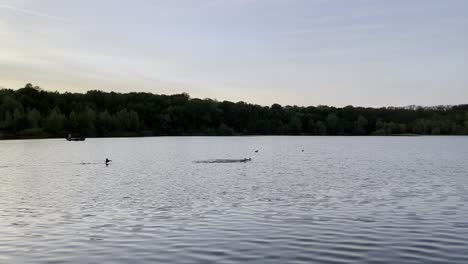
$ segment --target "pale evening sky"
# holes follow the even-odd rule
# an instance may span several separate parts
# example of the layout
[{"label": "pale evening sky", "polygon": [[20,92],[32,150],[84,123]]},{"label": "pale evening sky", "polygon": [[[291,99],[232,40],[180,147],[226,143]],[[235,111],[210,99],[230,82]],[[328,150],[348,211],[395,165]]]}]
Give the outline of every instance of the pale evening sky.
[{"label": "pale evening sky", "polygon": [[209,0],[79,0],[0,0],[0,87],[18,88],[29,82],[51,90],[82,92],[93,89],[122,92],[139,91],[168,94],[187,92],[193,97],[249,102],[269,105],[273,103],[305,105],[337,105],[388,106],[453,104],[468,103],[468,1],[462,0]]}]

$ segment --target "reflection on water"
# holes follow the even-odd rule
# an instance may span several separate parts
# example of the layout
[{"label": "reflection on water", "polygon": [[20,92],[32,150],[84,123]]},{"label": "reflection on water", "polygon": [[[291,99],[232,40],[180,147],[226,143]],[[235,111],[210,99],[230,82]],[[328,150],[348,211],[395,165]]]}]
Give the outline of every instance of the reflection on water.
[{"label": "reflection on water", "polygon": [[[157,262],[194,263],[244,262],[299,263],[468,263],[468,208],[468,137],[176,137],[178,138],[90,139],[84,142],[70,142],[59,140],[0,141],[0,263],[153,263]],[[207,161],[222,157],[228,160],[251,157],[249,162],[228,162],[201,164],[192,161]],[[109,167],[104,162],[106,156],[114,161]]]}]

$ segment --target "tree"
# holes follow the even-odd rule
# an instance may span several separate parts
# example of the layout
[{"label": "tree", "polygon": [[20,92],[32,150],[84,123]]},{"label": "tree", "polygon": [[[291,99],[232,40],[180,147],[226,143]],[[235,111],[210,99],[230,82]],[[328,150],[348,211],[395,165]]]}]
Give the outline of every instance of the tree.
[{"label": "tree", "polygon": [[308,122],[307,123],[307,128],[306,130],[307,134],[312,135],[316,134],[316,131],[315,122],[313,118],[309,118]]},{"label": "tree", "polygon": [[117,120],[120,124],[121,129],[125,131],[130,131],[134,132],[138,130],[139,124],[140,123],[138,114],[134,111],[133,110],[129,111],[126,109],[122,109],[122,110],[118,112],[116,116]]},{"label": "tree", "polygon": [[377,129],[375,130],[380,130],[384,128],[384,123],[381,118],[378,118],[376,122],[375,128]]},{"label": "tree", "polygon": [[27,115],[28,127],[31,128],[35,129],[39,127],[41,119],[41,115],[39,111],[38,110],[34,108],[35,109],[30,110]]},{"label": "tree", "polygon": [[19,132],[18,131],[25,128],[26,127],[26,123],[24,119],[24,114],[21,108],[16,108],[13,113],[13,128],[15,132]]},{"label": "tree", "polygon": [[368,121],[364,116],[360,115],[359,116],[355,124],[355,134],[361,135],[365,135],[367,133],[366,129],[367,130]]},{"label": "tree", "polygon": [[440,135],[441,132],[440,127],[432,127],[431,134],[434,135]]},{"label": "tree", "polygon": [[0,138],[16,138],[36,136],[63,136],[65,132],[90,136],[165,135],[294,135],[306,134],[311,135],[363,135],[376,134],[381,135],[398,134],[411,132],[419,134],[468,134],[468,104],[452,106],[420,107],[416,106],[371,108],[348,106],[341,108],[326,106],[310,106],[306,107],[273,105],[269,107],[240,102],[219,101],[208,99],[191,98],[186,94],[164,95],[145,93],[122,93],[95,91],[90,91],[84,94],[49,92],[28,84],[19,90],[0,89]]},{"label": "tree", "polygon": [[15,109],[22,110],[23,110],[23,107],[21,103],[17,101],[14,97],[10,95],[5,95],[0,102],[1,102],[0,107],[0,112],[4,112],[9,111],[12,113]]},{"label": "tree", "polygon": [[99,135],[101,136],[105,136],[109,134],[109,133],[112,129],[112,117],[107,110],[106,110],[98,114],[96,123],[96,127]]},{"label": "tree", "polygon": [[326,119],[328,129],[330,134],[336,134],[337,132],[337,127],[339,119],[335,113],[329,113]]},{"label": "tree", "polygon": [[424,119],[418,119],[417,121],[416,119],[415,125],[413,127],[413,133],[418,134],[426,134],[428,128],[427,123]]},{"label": "tree", "polygon": [[79,125],[78,116],[73,109],[70,114],[68,119],[69,127],[72,131],[73,132],[77,132]]},{"label": "tree", "polygon": [[58,135],[62,133],[65,121],[65,116],[59,112],[61,110],[56,107],[49,113],[45,121],[45,127],[46,131],[53,135]]},{"label": "tree", "polygon": [[318,135],[327,135],[327,127],[325,123],[326,122],[321,121],[317,121],[315,127],[316,130],[315,134]]},{"label": "tree", "polygon": [[6,110],[4,120],[2,124],[3,129],[8,130],[12,129],[13,125],[13,118],[10,112],[10,110]]},{"label": "tree", "polygon": [[385,134],[388,135],[390,135],[395,134],[397,127],[397,125],[393,122],[386,122],[384,125]]},{"label": "tree", "polygon": [[94,124],[96,117],[95,111],[87,105],[84,110],[79,114],[78,119],[79,131],[80,129],[81,134],[90,136],[95,134],[95,128]]},{"label": "tree", "polygon": [[375,125],[375,130],[371,133],[374,135],[387,135],[387,132],[385,128],[385,122],[383,122],[381,118],[378,118]]},{"label": "tree", "polygon": [[225,136],[232,136],[234,133],[233,129],[227,126],[226,124],[222,123],[218,128],[218,135]]},{"label": "tree", "polygon": [[283,135],[285,132],[286,131],[285,126],[282,120],[278,119],[273,119],[271,122],[271,133],[274,135]]},{"label": "tree", "polygon": [[401,134],[407,133],[407,125],[402,123],[403,124],[398,124],[399,133],[403,133]]},{"label": "tree", "polygon": [[128,125],[128,130],[136,132],[138,130],[140,123],[138,113],[132,110],[128,113],[129,122]]},{"label": "tree", "polygon": [[289,134],[296,135],[298,135],[302,133],[302,124],[300,119],[296,116],[295,116],[293,117],[292,117],[288,125],[289,129]]}]

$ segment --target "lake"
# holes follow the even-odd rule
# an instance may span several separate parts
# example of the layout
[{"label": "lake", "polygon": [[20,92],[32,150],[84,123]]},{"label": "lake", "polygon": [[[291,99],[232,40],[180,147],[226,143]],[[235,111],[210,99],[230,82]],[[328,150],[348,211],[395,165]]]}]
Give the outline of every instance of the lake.
[{"label": "lake", "polygon": [[[0,263],[299,263],[468,263],[468,137],[176,137],[88,139],[84,142],[68,142],[63,139],[0,141]],[[216,159],[239,159],[252,158],[247,162],[210,162]],[[105,158],[113,160],[109,166],[104,165]]]}]

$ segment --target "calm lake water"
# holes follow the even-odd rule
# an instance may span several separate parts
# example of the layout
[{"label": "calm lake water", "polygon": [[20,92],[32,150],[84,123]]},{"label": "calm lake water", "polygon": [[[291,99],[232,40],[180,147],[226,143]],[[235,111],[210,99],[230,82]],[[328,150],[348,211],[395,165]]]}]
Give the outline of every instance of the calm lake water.
[{"label": "calm lake water", "polygon": [[[468,137],[163,137],[145,138],[87,139],[84,143],[59,140],[0,141],[0,263],[236,263],[240,262],[263,263],[468,263],[468,196]],[[240,163],[216,163],[196,162],[217,159],[241,159],[251,157],[252,161]],[[110,166],[103,165],[106,156],[113,160]]]}]

